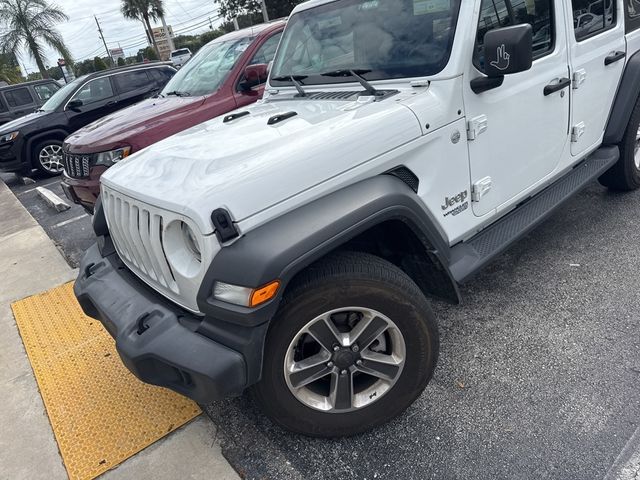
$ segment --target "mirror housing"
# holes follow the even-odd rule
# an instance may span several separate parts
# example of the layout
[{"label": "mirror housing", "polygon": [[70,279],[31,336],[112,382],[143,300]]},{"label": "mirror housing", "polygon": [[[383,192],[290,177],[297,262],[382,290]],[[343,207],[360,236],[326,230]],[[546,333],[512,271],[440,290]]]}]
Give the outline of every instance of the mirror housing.
[{"label": "mirror housing", "polygon": [[67,108],[71,110],[78,111],[81,106],[83,106],[83,101],[78,99],[76,99],[71,101],[67,104]]},{"label": "mirror housing", "polygon": [[487,32],[484,38],[484,54],[485,58],[484,63],[485,74],[490,78],[499,78],[504,76],[529,70],[532,66],[533,56],[532,26],[529,24],[518,25],[495,29]]},{"label": "mirror housing", "polygon": [[242,91],[249,91],[254,87],[262,83],[266,82],[268,75],[268,64],[254,64],[246,67],[244,73],[244,80],[240,83],[240,87]]}]

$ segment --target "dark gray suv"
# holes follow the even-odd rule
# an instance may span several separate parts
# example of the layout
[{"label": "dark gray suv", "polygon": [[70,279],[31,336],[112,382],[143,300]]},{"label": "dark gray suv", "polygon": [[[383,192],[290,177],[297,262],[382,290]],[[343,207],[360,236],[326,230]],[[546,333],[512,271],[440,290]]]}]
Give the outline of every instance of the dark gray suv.
[{"label": "dark gray suv", "polygon": [[0,87],[0,125],[7,123],[13,120],[33,112],[39,108],[62,87],[54,80],[48,79],[23,83],[15,85]]}]

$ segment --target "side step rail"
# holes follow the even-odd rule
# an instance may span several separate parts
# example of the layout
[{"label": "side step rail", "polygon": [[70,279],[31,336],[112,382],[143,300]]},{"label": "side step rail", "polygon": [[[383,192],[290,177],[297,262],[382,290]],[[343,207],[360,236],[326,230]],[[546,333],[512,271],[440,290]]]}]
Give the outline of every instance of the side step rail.
[{"label": "side step rail", "polygon": [[456,281],[462,283],[514,243],[525,235],[549,216],[568,199],[606,171],[619,160],[619,150],[617,146],[600,147],[584,161],[551,185],[470,239],[453,247],[450,252],[451,256],[450,270]]}]

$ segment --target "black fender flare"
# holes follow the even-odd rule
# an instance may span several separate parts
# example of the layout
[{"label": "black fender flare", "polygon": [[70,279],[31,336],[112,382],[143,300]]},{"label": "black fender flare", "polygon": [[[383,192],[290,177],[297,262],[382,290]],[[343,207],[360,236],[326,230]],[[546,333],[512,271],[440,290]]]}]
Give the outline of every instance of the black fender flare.
[{"label": "black fender flare", "polygon": [[23,151],[24,158],[31,163],[32,159],[30,153],[36,144],[40,141],[49,137],[54,136],[58,138],[62,137],[63,141],[69,134],[68,132],[60,128],[55,128],[57,129],[46,130],[30,136],[26,140],[25,145]]},{"label": "black fender flare", "polygon": [[605,130],[603,142],[604,145],[610,145],[619,144],[622,140],[633,110],[640,95],[640,50],[631,56],[627,62],[616,95],[609,117]]},{"label": "black fender flare", "polygon": [[[284,290],[294,276],[309,265],[358,235],[383,222],[390,220],[400,220],[409,226],[424,245],[431,260],[438,262],[449,280],[452,296],[460,298],[457,284],[449,271],[449,246],[436,224],[414,191],[398,178],[390,175],[379,175],[341,189],[300,207],[265,224],[247,233],[230,245],[224,246],[211,263],[198,293],[198,305],[204,315],[244,325],[257,325],[269,321],[276,311]],[[212,295],[215,281],[254,288],[267,284],[276,279],[282,283],[276,298],[255,309],[235,306],[215,300]]]}]

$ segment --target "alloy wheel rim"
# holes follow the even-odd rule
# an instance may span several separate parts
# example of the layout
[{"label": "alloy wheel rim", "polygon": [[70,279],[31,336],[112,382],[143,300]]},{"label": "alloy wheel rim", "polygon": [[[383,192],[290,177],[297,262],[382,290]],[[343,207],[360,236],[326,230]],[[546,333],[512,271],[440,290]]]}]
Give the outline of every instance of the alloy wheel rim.
[{"label": "alloy wheel rim", "polygon": [[400,377],[405,363],[406,347],[403,335],[392,320],[375,310],[359,307],[347,307],[326,312],[316,317],[301,329],[289,345],[284,362],[284,376],[289,389],[296,399],[310,408],[327,413],[343,413],[361,409],[377,401],[390,391]]},{"label": "alloy wheel rim", "polygon": [[634,149],[634,162],[636,169],[640,170],[640,126],[637,131],[635,144]]},{"label": "alloy wheel rim", "polygon": [[64,168],[63,164],[62,151],[62,147],[58,145],[52,145],[48,145],[41,149],[39,156],[39,161],[43,168],[49,172],[56,173],[62,172]]}]

